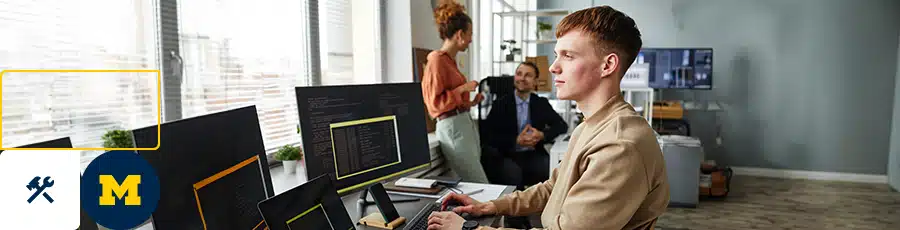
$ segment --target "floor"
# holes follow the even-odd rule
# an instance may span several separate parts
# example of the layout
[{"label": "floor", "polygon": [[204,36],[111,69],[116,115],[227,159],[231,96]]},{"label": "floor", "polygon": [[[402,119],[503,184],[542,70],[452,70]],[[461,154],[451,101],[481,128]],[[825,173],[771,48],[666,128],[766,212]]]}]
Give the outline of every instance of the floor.
[{"label": "floor", "polygon": [[732,182],[732,191],[725,200],[703,200],[697,209],[670,208],[659,220],[657,229],[668,230],[689,229],[693,230],[712,229],[900,229],[900,193],[892,191],[887,184],[878,184],[782,179],[757,177],[735,176]]},{"label": "floor", "polygon": [[[682,208],[670,208],[659,220],[655,230],[680,230],[767,229],[893,229],[900,229],[900,192],[892,191],[888,184],[879,184],[821,181],[740,176],[734,176],[732,183],[732,192],[724,199],[704,199],[696,209]],[[530,216],[530,222],[536,227],[540,226],[540,215]]]}]

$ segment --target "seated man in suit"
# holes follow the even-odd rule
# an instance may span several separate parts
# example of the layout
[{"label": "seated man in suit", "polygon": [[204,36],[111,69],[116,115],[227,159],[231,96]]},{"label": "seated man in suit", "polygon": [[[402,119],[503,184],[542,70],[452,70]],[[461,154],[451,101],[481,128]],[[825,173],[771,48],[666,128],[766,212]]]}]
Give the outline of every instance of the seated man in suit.
[{"label": "seated man in suit", "polygon": [[518,185],[519,189],[545,181],[549,178],[549,154],[543,145],[553,140],[559,135],[567,132],[568,126],[552,107],[547,99],[534,94],[539,71],[536,65],[530,62],[524,62],[517,67],[514,78],[515,91],[513,95],[502,96],[493,102],[491,110],[485,123],[487,126],[489,135],[487,144],[513,160],[521,168],[522,183]]}]

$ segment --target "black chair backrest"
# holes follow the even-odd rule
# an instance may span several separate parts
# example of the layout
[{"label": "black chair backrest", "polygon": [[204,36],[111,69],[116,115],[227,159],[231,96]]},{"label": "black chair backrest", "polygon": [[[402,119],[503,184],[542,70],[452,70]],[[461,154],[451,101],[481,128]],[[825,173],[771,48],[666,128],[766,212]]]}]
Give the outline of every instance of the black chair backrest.
[{"label": "black chair backrest", "polygon": [[491,76],[483,79],[479,82],[478,93],[486,94],[483,102],[478,105],[478,115],[480,121],[487,118],[486,114],[482,114],[483,108],[490,108],[493,101],[503,96],[513,94],[515,89],[514,84],[514,77],[510,75],[503,75],[499,76]]}]

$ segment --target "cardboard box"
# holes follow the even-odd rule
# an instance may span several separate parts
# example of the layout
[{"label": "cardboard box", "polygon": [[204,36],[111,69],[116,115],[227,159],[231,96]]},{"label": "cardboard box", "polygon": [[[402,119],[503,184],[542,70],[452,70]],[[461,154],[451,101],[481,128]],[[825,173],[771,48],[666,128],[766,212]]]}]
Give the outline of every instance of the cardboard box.
[{"label": "cardboard box", "polygon": [[549,62],[547,56],[539,56],[535,57],[527,57],[525,61],[534,63],[538,66],[539,74],[536,86],[537,87],[536,91],[541,92],[552,92],[552,88],[553,86],[551,76],[549,72]]}]

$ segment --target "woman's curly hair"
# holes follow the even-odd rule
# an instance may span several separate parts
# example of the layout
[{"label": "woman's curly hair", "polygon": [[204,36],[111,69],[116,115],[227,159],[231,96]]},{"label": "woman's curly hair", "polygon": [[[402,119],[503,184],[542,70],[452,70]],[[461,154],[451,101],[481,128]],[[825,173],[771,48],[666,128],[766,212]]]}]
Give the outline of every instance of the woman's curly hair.
[{"label": "woman's curly hair", "polygon": [[472,23],[471,19],[465,12],[465,7],[453,0],[441,0],[439,6],[434,11],[434,16],[441,39],[449,39],[459,31],[464,31],[470,27]]}]

